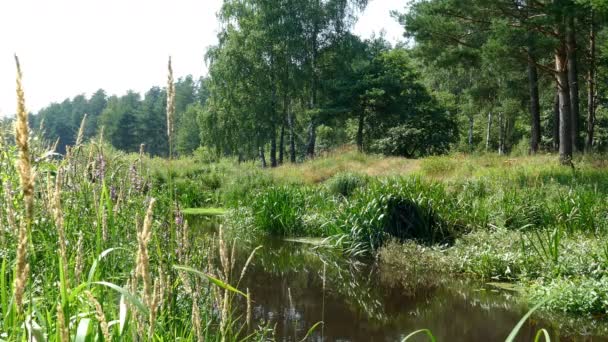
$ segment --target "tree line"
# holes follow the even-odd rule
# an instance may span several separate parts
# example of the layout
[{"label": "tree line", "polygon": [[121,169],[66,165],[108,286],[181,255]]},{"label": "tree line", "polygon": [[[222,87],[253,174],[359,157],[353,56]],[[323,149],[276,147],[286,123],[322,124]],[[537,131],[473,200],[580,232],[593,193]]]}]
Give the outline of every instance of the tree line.
[{"label": "tree line", "polygon": [[[129,152],[138,151],[141,144],[145,144],[147,153],[158,156],[168,156],[169,151],[167,134],[166,109],[166,89],[154,86],[150,88],[143,96],[133,91],[128,91],[125,95],[119,96],[114,95],[110,96],[101,88],[88,97],[81,94],[60,103],[53,103],[42,109],[35,115],[30,116],[30,125],[38,129],[46,140],[53,142],[57,141],[57,152],[64,153],[67,146],[73,146],[80,126],[85,114],[84,138],[91,138],[103,133],[103,138],[117,148]],[[197,118],[208,98],[208,94],[205,77],[196,81],[191,75],[177,80],[175,84],[176,124],[175,149],[178,154],[185,155],[192,153],[200,144],[200,132],[198,128]]]},{"label": "tree line", "polygon": [[[200,148],[214,156],[233,156],[243,160],[259,159],[262,165],[276,166],[287,161],[296,162],[345,143],[354,143],[362,151],[414,157],[456,150],[536,153],[540,151],[559,151],[561,162],[570,163],[573,153],[606,149],[608,145],[608,117],[606,87],[608,45],[606,24],[608,0],[415,0],[406,11],[392,14],[403,25],[406,42],[393,47],[381,36],[363,40],[350,31],[367,4],[367,0],[225,0],[218,16],[222,28],[218,35],[218,44],[209,49],[206,56],[210,74],[196,82],[191,76],[176,81],[176,152],[187,155]],[[60,150],[72,143],[83,115],[87,113],[85,136],[94,136],[104,126],[104,138],[117,148],[135,152],[143,142],[153,155],[168,156],[165,115],[166,89],[153,87],[142,96],[132,91],[123,96],[108,96],[101,89],[88,98],[81,95],[44,108],[34,118],[34,126],[42,126],[46,138],[60,141]]]}]

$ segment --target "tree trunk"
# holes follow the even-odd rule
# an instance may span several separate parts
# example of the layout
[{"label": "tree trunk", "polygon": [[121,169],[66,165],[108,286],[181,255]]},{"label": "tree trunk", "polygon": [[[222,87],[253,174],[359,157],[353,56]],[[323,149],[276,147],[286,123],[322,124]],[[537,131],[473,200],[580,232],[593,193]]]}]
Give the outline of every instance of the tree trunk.
[{"label": "tree trunk", "polygon": [[282,165],[284,161],[285,146],[284,145],[285,125],[285,120],[282,120],[281,128],[280,132],[279,143],[279,165]]},{"label": "tree trunk", "polygon": [[[573,152],[573,145],[571,121],[572,117],[570,111],[571,107],[570,102],[570,93],[568,75],[568,69],[567,62],[568,60],[566,48],[562,42],[555,50],[555,60],[556,80],[558,88],[560,120],[559,131],[560,142],[559,149],[560,163],[570,166]],[[561,36],[559,28],[557,31],[557,36]]]},{"label": "tree trunk", "polygon": [[538,85],[538,75],[536,63],[530,53],[528,56],[528,73],[530,97],[531,128],[530,145],[530,153],[534,154],[538,152],[541,134],[539,94]]},{"label": "tree trunk", "polygon": [[559,144],[560,138],[559,140],[560,115],[560,111],[559,92],[557,88],[556,90],[554,100],[554,108],[553,131],[553,147],[556,152],[559,150]]},{"label": "tree trunk", "polygon": [[316,118],[313,116],[310,121],[308,128],[308,141],[307,145],[306,152],[307,157],[312,158],[314,158],[315,153],[316,137],[316,130],[317,126],[316,122]]},{"label": "tree trunk", "polygon": [[287,120],[288,118],[289,136],[289,142],[290,158],[290,162],[295,164],[296,160],[295,142],[294,121],[293,114],[288,108],[288,113]]},{"label": "tree trunk", "polygon": [[504,133],[505,128],[504,121],[504,117],[502,112],[499,112],[499,139],[498,154],[503,156],[504,152]]},{"label": "tree trunk", "polygon": [[361,110],[359,116],[357,133],[356,140],[357,145],[358,149],[359,152],[363,152],[363,136],[364,116],[364,112],[365,111]]},{"label": "tree trunk", "polygon": [[490,144],[491,131],[492,119],[492,113],[493,112],[489,111],[488,116],[487,128],[486,141],[486,152],[490,151],[489,150]]},{"label": "tree trunk", "polygon": [[267,166],[266,160],[264,152],[264,148],[265,147],[261,146],[259,148],[259,157],[261,162],[262,168],[266,168]]},{"label": "tree trunk", "polygon": [[580,118],[579,101],[578,72],[577,67],[577,50],[575,26],[573,14],[568,17],[566,38],[567,52],[567,72],[569,87],[570,104],[571,126],[571,132],[572,148],[574,152],[581,151],[579,140],[579,116]]},{"label": "tree trunk", "polygon": [[277,143],[276,128],[274,124],[274,122],[271,129],[270,154],[271,167],[277,167]]},{"label": "tree trunk", "polygon": [[469,121],[468,140],[469,150],[472,151],[473,149],[473,135],[474,123],[474,119],[472,115],[470,116],[469,117]]},{"label": "tree trunk", "polygon": [[587,118],[587,126],[586,151],[591,152],[593,145],[594,133],[596,104],[595,103],[595,57],[596,53],[595,32],[594,12],[591,9],[591,20],[589,36],[589,67],[587,75],[587,89],[588,87],[587,100],[588,109]]},{"label": "tree trunk", "polygon": [[[313,29],[311,49],[311,92],[310,97],[309,110],[316,109],[317,103],[317,88],[318,84],[316,65],[318,52],[318,46],[319,22],[315,20]],[[307,158],[314,158],[315,152],[317,120],[317,113],[311,114],[311,117],[308,129],[308,141],[306,151]],[[316,0],[316,7],[319,8],[320,4],[320,0]]]}]

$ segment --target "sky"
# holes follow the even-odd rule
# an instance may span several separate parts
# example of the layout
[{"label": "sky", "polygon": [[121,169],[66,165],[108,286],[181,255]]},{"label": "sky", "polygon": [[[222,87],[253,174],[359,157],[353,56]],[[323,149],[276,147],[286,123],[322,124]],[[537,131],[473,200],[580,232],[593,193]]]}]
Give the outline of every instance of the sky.
[{"label": "sky", "polygon": [[[166,81],[166,66],[168,55],[172,55],[175,77],[191,74],[198,77],[207,73],[204,57],[207,48],[216,43],[219,26],[215,15],[223,0],[9,0],[0,2],[0,117],[13,115],[16,106],[15,93],[15,68],[13,54],[18,54],[21,63],[24,77],[27,110],[35,112],[53,102],[59,102],[83,93],[88,96],[101,87],[110,95],[122,95],[129,89],[142,93],[154,85],[162,86]],[[392,10],[404,11],[406,0],[370,0],[368,7],[359,17],[353,31],[365,39],[382,31],[393,44],[402,38],[403,28],[388,14]]]}]

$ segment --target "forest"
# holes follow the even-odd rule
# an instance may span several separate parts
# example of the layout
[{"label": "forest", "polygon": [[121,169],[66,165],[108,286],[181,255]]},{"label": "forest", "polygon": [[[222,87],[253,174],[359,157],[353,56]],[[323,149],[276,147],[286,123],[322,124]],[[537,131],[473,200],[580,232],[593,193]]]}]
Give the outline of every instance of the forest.
[{"label": "forest", "polygon": [[27,84],[41,79],[15,55],[17,114],[0,122],[0,341],[426,341],[606,341],[608,334],[608,0],[407,0],[389,16],[402,27],[402,40],[392,44],[383,32],[362,39],[353,28],[374,0],[223,0],[218,15],[217,43],[206,50],[204,61],[209,73],[175,77],[176,57],[159,66],[167,75],[144,93],[109,94],[105,89],[79,94],[29,113]]}]

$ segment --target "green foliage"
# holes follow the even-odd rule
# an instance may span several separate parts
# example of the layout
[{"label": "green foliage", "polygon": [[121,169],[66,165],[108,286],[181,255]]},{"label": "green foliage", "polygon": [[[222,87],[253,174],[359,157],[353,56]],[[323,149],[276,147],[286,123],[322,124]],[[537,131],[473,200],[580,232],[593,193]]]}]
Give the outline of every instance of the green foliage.
[{"label": "green foliage", "polygon": [[270,187],[257,195],[254,199],[252,207],[253,215],[253,222],[255,227],[272,235],[279,236],[298,236],[303,234],[304,223],[302,219],[303,211],[305,207],[305,193],[302,189],[291,187]]},{"label": "green foliage", "polygon": [[606,291],[608,284],[608,277],[602,277],[598,279],[584,277],[586,278],[557,278],[544,282],[540,281],[532,284],[527,291],[527,295],[532,302],[538,303],[542,301],[546,298],[551,298],[543,304],[544,308],[552,311],[582,315],[605,315],[607,312],[608,295]]}]

